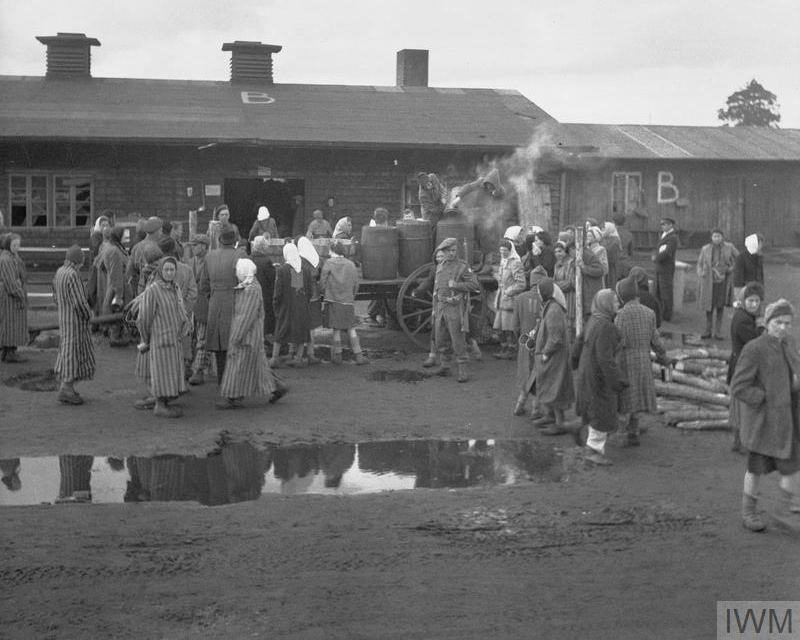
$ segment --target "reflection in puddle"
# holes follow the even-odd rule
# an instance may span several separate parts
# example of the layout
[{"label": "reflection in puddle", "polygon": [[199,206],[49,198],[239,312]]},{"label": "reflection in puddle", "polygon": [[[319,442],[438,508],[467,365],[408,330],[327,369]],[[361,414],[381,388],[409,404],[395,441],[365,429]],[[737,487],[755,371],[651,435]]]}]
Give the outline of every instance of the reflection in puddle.
[{"label": "reflection in puddle", "polygon": [[76,502],[110,503],[156,501],[194,501],[206,505],[218,505],[257,499],[263,493],[344,495],[418,488],[447,488],[516,483],[526,481],[559,481],[563,474],[563,458],[555,447],[527,440],[472,440],[466,441],[414,440],[340,444],[277,446],[258,448],[246,443],[230,443],[204,457],[173,455],[146,457],[109,458],[80,455],[1,459],[0,506]]}]

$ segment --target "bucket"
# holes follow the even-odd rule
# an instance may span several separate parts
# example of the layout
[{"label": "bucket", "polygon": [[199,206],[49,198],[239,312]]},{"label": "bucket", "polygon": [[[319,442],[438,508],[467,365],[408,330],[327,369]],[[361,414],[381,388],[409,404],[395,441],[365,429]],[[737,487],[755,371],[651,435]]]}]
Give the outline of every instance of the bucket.
[{"label": "bucket", "polygon": [[372,227],[364,226],[362,230],[361,247],[361,261],[363,278],[369,280],[393,279],[397,277],[399,256],[398,237],[398,232],[396,228],[386,227]]},{"label": "bucket", "polygon": [[[458,241],[458,251],[457,255],[461,259],[471,263],[474,246],[474,230],[472,225],[462,218],[441,219],[437,224],[435,246],[437,246],[444,240],[449,237],[455,237]],[[467,249],[465,249],[465,240],[466,244]]]},{"label": "bucket", "polygon": [[398,268],[400,277],[407,277],[416,269],[432,260],[432,229],[429,221],[423,220],[397,221],[399,257]]}]

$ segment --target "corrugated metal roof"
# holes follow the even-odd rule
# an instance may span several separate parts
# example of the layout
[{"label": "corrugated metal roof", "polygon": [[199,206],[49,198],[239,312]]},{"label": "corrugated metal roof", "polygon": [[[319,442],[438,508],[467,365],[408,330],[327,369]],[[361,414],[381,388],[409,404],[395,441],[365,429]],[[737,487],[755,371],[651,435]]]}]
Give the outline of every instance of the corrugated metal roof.
[{"label": "corrugated metal roof", "polygon": [[771,160],[800,161],[800,129],[777,129],[766,127],[699,127],[652,125],[617,125],[560,123],[548,127],[549,133],[547,145],[569,150],[583,157],[595,157],[629,159],[650,159],[654,158],[718,160]]},{"label": "corrugated metal roof", "polygon": [[[47,79],[39,77],[0,76],[0,139],[53,139],[215,142],[248,142],[268,144],[355,146],[401,146],[455,148],[510,148],[527,145],[537,124],[554,119],[517,91],[486,89],[455,89],[424,87],[393,87],[283,84],[247,86],[225,82],[87,78],[73,79]],[[242,95],[248,91],[267,94],[261,103],[244,103]]]}]

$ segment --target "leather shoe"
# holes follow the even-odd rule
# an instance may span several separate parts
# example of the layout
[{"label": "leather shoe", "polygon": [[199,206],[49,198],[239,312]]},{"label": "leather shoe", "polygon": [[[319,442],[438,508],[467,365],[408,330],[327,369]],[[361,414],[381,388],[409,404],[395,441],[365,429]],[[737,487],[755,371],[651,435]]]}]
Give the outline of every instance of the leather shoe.
[{"label": "leather shoe", "polygon": [[187,382],[191,385],[194,386],[203,385],[205,377],[203,371],[194,371]]},{"label": "leather shoe", "polygon": [[244,406],[235,399],[231,398],[226,398],[222,400],[215,403],[215,407],[219,410],[229,410],[240,409]]},{"label": "leather shoe", "polygon": [[443,377],[447,377],[451,376],[451,368],[449,367],[442,366],[436,373],[436,375]]},{"label": "leather shoe", "polygon": [[585,460],[599,466],[611,466],[612,462],[605,455],[598,452],[592,449],[587,447],[585,455]]},{"label": "leather shoe", "polygon": [[551,415],[542,415],[541,417],[537,418],[531,420],[532,425],[538,428],[544,428],[549,426],[555,423],[555,418]]},{"label": "leather shoe", "polygon": [[553,424],[540,430],[540,435],[550,436],[564,435],[568,431],[560,426]]},{"label": "leather shoe", "polygon": [[80,405],[84,403],[83,399],[76,391],[69,392],[65,390],[60,390],[56,399],[60,402],[64,404],[76,405]]},{"label": "leather shoe", "polygon": [[156,402],[155,397],[145,397],[147,398],[140,399],[134,402],[134,408],[141,410],[149,410],[154,409]]},{"label": "leather shoe", "polygon": [[272,393],[269,399],[269,403],[272,404],[276,402],[281,398],[289,391],[289,387],[284,383],[276,378],[275,380],[276,388]]},{"label": "leather shoe", "polygon": [[422,364],[423,369],[424,368],[430,368],[434,367],[437,363],[437,361],[436,357],[432,356],[429,355],[426,359]]},{"label": "leather shoe", "polygon": [[525,406],[527,402],[524,400],[518,400],[515,406],[513,411],[513,415],[517,416],[521,416],[525,415],[526,410]]}]

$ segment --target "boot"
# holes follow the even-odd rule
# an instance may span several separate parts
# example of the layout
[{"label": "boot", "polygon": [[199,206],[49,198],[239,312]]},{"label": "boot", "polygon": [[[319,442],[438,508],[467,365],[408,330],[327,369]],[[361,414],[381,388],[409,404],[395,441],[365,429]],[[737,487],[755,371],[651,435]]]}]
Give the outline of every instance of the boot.
[{"label": "boot", "polygon": [[161,399],[156,399],[155,405],[153,409],[153,414],[158,417],[177,418],[182,415],[182,410],[177,407],[169,406],[165,400]]},{"label": "boot", "polygon": [[713,312],[706,312],[706,327],[705,332],[701,335],[701,339],[710,339],[712,336],[712,318]]},{"label": "boot", "polygon": [[507,345],[503,342],[499,351],[493,354],[493,357],[497,359],[506,359],[507,349]]},{"label": "boot", "polygon": [[232,410],[244,408],[238,399],[232,398],[225,398],[215,403],[216,408],[220,410]]},{"label": "boot", "polygon": [[202,370],[198,370],[193,372],[188,381],[190,385],[196,386],[204,384],[205,378],[204,372]]},{"label": "boot", "polygon": [[740,437],[740,432],[738,428],[735,428],[734,433],[734,438],[732,446],[731,451],[741,454],[745,454],[746,450],[742,445]]},{"label": "boot", "polygon": [[369,364],[369,359],[365,356],[364,356],[363,352],[359,352],[354,354],[355,358],[354,358],[357,365],[364,365]]},{"label": "boot", "polygon": [[756,512],[757,497],[743,493],[742,500],[742,523],[745,528],[754,532],[761,532],[765,530],[766,526]]},{"label": "boot", "polygon": [[343,361],[341,349],[332,351],[331,360],[332,364],[337,365],[341,365]]},{"label": "boot", "polygon": [[134,406],[136,409],[143,410],[149,410],[154,409],[156,403],[156,399],[150,395],[145,398],[135,401]]},{"label": "boot", "polygon": [[463,362],[458,362],[458,373],[457,382],[462,383],[467,382],[469,379],[467,367],[468,367],[467,363]]},{"label": "boot", "polygon": [[612,466],[612,461],[605,456],[606,455],[589,447],[585,447],[585,460],[599,466]]},{"label": "boot", "polygon": [[788,516],[800,514],[800,504],[794,504],[793,502],[794,494],[780,486],[779,491],[778,514],[780,516]]},{"label": "boot", "polygon": [[276,387],[272,393],[269,399],[269,403],[272,404],[276,402],[281,398],[289,391],[289,387],[282,380],[275,376],[274,380]]},{"label": "boot", "polygon": [[57,400],[63,404],[80,405],[84,403],[83,398],[72,388],[63,388],[58,392]]},{"label": "boot", "polygon": [[435,374],[442,377],[447,377],[451,376],[451,370],[450,363],[443,361],[439,369]]},{"label": "boot", "polygon": [[636,446],[640,446],[640,439],[639,434],[640,434],[637,416],[631,415],[629,419],[627,430],[625,445],[629,447]]},{"label": "boot", "polygon": [[481,350],[476,340],[471,338],[468,342],[468,346],[469,352],[474,360],[477,362],[481,362],[483,359],[483,355]]},{"label": "boot", "polygon": [[315,356],[315,349],[310,346],[307,352],[307,356],[308,364],[310,365],[321,364],[321,359]]},{"label": "boot", "polygon": [[431,353],[422,364],[422,368],[430,368],[434,367],[437,363],[437,359],[436,355]]},{"label": "boot", "polygon": [[554,415],[550,412],[545,412],[540,416],[536,418],[532,418],[531,422],[534,427],[541,428],[549,427],[555,423],[555,419]]}]

